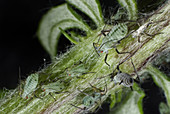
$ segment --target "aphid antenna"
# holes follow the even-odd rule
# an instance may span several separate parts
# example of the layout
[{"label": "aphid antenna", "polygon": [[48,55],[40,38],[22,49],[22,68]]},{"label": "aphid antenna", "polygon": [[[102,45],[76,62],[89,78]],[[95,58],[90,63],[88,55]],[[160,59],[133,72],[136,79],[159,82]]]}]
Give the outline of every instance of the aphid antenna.
[{"label": "aphid antenna", "polygon": [[134,30],[130,31],[132,32],[128,32],[130,33],[118,41],[119,44],[122,40],[123,40],[128,37],[134,32],[136,31]]},{"label": "aphid antenna", "polygon": [[82,93],[87,96],[91,96],[90,95],[78,89],[77,90],[81,93]]},{"label": "aphid antenna", "polygon": [[[82,108],[74,105],[73,104],[69,104],[72,106],[81,110],[84,110],[85,112],[85,114],[87,113],[88,114],[93,113],[87,110],[89,109],[86,107]],[[84,114],[84,113],[83,112],[83,114]]]},{"label": "aphid antenna", "polygon": [[90,83],[88,84],[96,91],[100,89],[94,86]]},{"label": "aphid antenna", "polygon": [[66,91],[62,92],[53,92],[56,94],[67,93],[72,93],[69,91]]},{"label": "aphid antenna", "polygon": [[74,105],[72,104],[70,104],[70,105],[82,110],[85,110],[86,108],[87,107],[82,108]]},{"label": "aphid antenna", "polygon": [[98,44],[93,42],[93,47],[95,51],[98,55],[99,57],[100,55],[97,50],[95,44]]},{"label": "aphid antenna", "polygon": [[101,79],[106,77],[114,75],[113,74],[113,72],[109,74],[108,75],[96,78],[97,79]]},{"label": "aphid antenna", "polygon": [[[93,43],[93,46],[95,50],[98,55],[99,57],[100,55],[97,50],[95,45],[99,43],[100,40],[102,35],[106,36],[105,32],[110,32],[110,30],[104,30],[106,26],[106,24],[105,24],[102,30],[101,29],[101,33],[97,36],[100,36],[98,39],[97,43]],[[98,51],[100,49],[99,47]]]}]

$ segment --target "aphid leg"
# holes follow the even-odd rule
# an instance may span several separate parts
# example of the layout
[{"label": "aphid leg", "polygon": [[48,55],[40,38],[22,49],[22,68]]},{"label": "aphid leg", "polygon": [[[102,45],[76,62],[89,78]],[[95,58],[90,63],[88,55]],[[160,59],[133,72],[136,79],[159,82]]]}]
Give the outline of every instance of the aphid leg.
[{"label": "aphid leg", "polygon": [[96,113],[100,110],[99,109],[103,109],[101,106],[100,104],[99,108],[98,107],[94,113]]},{"label": "aphid leg", "polygon": [[118,70],[117,74],[122,73],[122,72],[119,67],[121,64],[118,64],[116,68],[115,68],[111,74],[111,77],[110,77],[113,82],[114,75],[115,77],[114,73],[116,70],[117,69]]},{"label": "aphid leg", "polygon": [[86,110],[86,107],[82,108],[74,105],[73,104],[69,104],[72,106],[82,110]]},{"label": "aphid leg", "polygon": [[141,41],[139,36],[137,36],[138,41],[140,44]]},{"label": "aphid leg", "polygon": [[140,81],[135,79],[133,79],[136,83],[140,83]]},{"label": "aphid leg", "polygon": [[39,99],[43,100],[43,98],[39,97],[34,94],[35,99],[36,98],[40,98]]},{"label": "aphid leg", "polygon": [[135,30],[131,30],[133,31],[129,32],[129,34],[124,37],[120,40],[119,39],[118,44],[124,39],[125,39],[131,35],[131,34],[135,32]]},{"label": "aphid leg", "polygon": [[124,54],[129,53],[130,55],[130,52],[120,52],[117,48],[116,46],[114,47],[116,52],[119,54]]},{"label": "aphid leg", "polygon": [[[107,92],[107,84],[105,79],[105,87],[103,91],[101,91],[101,95],[105,95]],[[102,92],[103,92],[103,93],[102,94]]]},{"label": "aphid leg", "polygon": [[122,79],[121,82],[119,84],[120,86],[123,82],[123,81]]},{"label": "aphid leg", "polygon": [[56,100],[52,94],[51,95],[51,91],[49,94],[56,102]]},{"label": "aphid leg", "polygon": [[67,93],[72,93],[70,91],[67,91],[63,92],[55,92],[55,94]]},{"label": "aphid leg", "polygon": [[102,30],[101,33],[102,35],[106,36],[105,32],[110,32],[112,30],[110,29],[108,30]]},{"label": "aphid leg", "polygon": [[78,89],[77,90],[87,96],[91,96],[89,94],[85,93],[82,91]]},{"label": "aphid leg", "polygon": [[27,104],[26,102],[26,106],[28,106],[28,105],[31,101],[33,98],[34,97],[31,97],[28,102]]},{"label": "aphid leg", "polygon": [[104,62],[105,60],[105,62],[109,67],[110,70],[110,64],[107,63],[108,52],[107,50],[105,57]]},{"label": "aphid leg", "polygon": [[93,73],[97,73],[95,72],[85,72],[87,73],[82,73],[83,75],[86,74]]},{"label": "aphid leg", "polygon": [[131,62],[135,71],[135,72],[137,76],[137,78],[139,81],[140,83],[140,79],[136,69],[132,59],[131,57]]},{"label": "aphid leg", "polygon": [[128,37],[134,32],[136,31],[134,30],[131,31],[131,32],[120,40],[114,44],[115,45],[111,47],[115,48],[115,50],[118,54],[122,54],[131,53],[129,52],[121,52],[118,50],[116,45],[119,44],[120,44],[120,42],[124,39]]},{"label": "aphid leg", "polygon": [[149,34],[144,31],[143,33],[146,34],[146,35],[151,37],[152,40],[152,36],[153,37],[157,35],[162,34],[164,33],[160,32],[153,34]]},{"label": "aphid leg", "polygon": [[103,109],[101,105],[101,97],[100,99],[100,103],[96,101],[94,102],[100,107],[96,110]]},{"label": "aphid leg", "polygon": [[93,43],[93,46],[95,50],[99,57],[100,55],[97,50],[95,46],[95,44],[96,44],[98,43]]},{"label": "aphid leg", "polygon": [[78,61],[78,62],[74,64],[74,66],[77,65],[79,65],[83,63],[82,61]]},{"label": "aphid leg", "polygon": [[133,92],[133,87],[131,85],[130,87]]},{"label": "aphid leg", "polygon": [[108,74],[108,75],[97,78],[95,79],[101,79],[106,77],[111,76],[114,74],[112,73]]},{"label": "aphid leg", "polygon": [[118,64],[116,69],[118,70],[118,73],[122,73],[122,72],[119,67],[121,64]]}]

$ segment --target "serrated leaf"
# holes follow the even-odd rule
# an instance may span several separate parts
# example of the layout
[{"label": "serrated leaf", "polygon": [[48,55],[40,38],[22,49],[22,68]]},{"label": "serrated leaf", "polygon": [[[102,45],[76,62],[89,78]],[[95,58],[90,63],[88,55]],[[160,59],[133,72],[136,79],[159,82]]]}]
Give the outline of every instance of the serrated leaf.
[{"label": "serrated leaf", "polygon": [[56,54],[56,49],[57,51],[56,45],[57,47],[58,40],[61,34],[61,30],[60,32],[59,27],[60,27],[64,30],[71,28],[78,28],[87,32],[87,34],[91,32],[91,30],[87,24],[83,22],[79,16],[69,8],[67,4],[66,3],[51,9],[46,15],[44,15],[41,21],[38,32],[38,36],[43,46],[46,50],[51,56],[53,58]]},{"label": "serrated leaf", "polygon": [[137,15],[138,11],[137,4],[136,0],[117,0],[121,6],[126,8],[128,15],[128,19],[131,20],[136,20],[138,16]]},{"label": "serrated leaf", "polygon": [[164,93],[166,97],[168,106],[170,107],[170,80],[166,75],[161,72],[156,68],[150,65],[147,67],[147,71],[151,74],[153,79],[157,86],[158,86],[163,89]]},{"label": "serrated leaf", "polygon": [[143,114],[142,102],[142,98],[143,99],[145,95],[143,91],[136,85],[138,84],[134,84],[133,87],[134,91],[130,91],[122,96],[123,100],[124,101],[122,101],[118,104],[117,104],[116,108],[112,108],[114,109],[109,113],[112,114],[128,114],[126,113],[131,114]]},{"label": "serrated leaf", "polygon": [[104,22],[102,14],[101,7],[99,1],[100,0],[67,0],[67,2],[73,5],[87,15],[93,20],[98,27],[100,27]]}]

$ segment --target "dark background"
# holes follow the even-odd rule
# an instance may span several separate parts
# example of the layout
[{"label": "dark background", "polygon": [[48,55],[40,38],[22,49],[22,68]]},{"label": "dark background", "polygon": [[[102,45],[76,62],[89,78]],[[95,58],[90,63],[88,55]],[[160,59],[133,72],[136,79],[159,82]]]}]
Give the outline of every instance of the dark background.
[{"label": "dark background", "polygon": [[[0,3],[0,80],[0,89],[4,88],[11,89],[15,88],[18,84],[19,76],[19,66],[21,70],[21,76],[24,80],[30,73],[38,71],[42,67],[44,63],[44,59],[46,59],[46,62],[50,62],[50,58],[49,56],[40,44],[36,35],[36,32],[41,18],[50,8],[60,4],[64,3],[64,0],[9,0],[1,0]],[[159,89],[154,84],[152,80],[141,87],[146,91],[147,96],[144,101],[144,109],[146,114],[149,113],[159,114],[158,109],[158,105],[162,99],[155,100],[155,96],[156,97],[160,98]],[[116,4],[115,0],[100,0],[102,3],[102,8],[106,9],[105,16],[107,16],[107,9],[112,6]],[[69,41],[65,38],[61,38],[59,45],[58,52],[64,52],[67,45],[70,45]],[[140,7],[140,11],[146,10],[146,4]],[[145,3],[149,0],[140,0],[139,3]],[[150,4],[156,1],[154,0],[150,0]],[[151,107],[151,110],[147,110],[147,107]],[[152,98],[149,101],[148,98]]]}]

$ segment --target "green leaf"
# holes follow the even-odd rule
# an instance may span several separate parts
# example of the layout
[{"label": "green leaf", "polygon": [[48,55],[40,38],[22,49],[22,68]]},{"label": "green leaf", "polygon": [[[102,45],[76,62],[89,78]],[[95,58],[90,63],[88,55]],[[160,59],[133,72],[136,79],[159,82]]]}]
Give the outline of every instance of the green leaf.
[{"label": "green leaf", "polygon": [[58,40],[61,34],[61,30],[60,32],[59,27],[60,27],[64,30],[71,28],[78,28],[87,32],[87,34],[91,33],[91,30],[87,24],[83,22],[77,14],[76,14],[71,8],[70,9],[66,3],[51,9],[47,14],[43,16],[42,20],[41,20],[38,32],[38,36],[40,40],[41,43],[48,53],[50,54],[51,58],[53,58],[56,54],[56,49],[57,51],[56,45],[57,47]]},{"label": "green leaf", "polygon": [[73,5],[80,10],[90,17],[95,23],[98,27],[99,27],[104,24],[102,12],[101,7],[99,1],[100,0],[67,0],[68,2],[69,3]]},{"label": "green leaf", "polygon": [[63,29],[59,27],[59,28],[62,33],[62,35],[63,33],[65,37],[75,44],[78,44],[78,42],[68,35]]},{"label": "green leaf", "polygon": [[162,102],[161,102],[159,106],[159,108],[160,114],[170,114],[170,107],[166,104]]},{"label": "green leaf", "polygon": [[118,1],[121,6],[126,8],[128,15],[128,19],[131,20],[136,20],[138,16],[137,15],[138,11],[137,4],[136,0],[118,0]]},{"label": "green leaf", "polygon": [[[127,114],[127,110],[129,114],[143,114],[142,99],[143,99],[145,95],[144,93],[139,86],[135,83],[133,86],[134,91],[127,92],[124,90],[123,92],[123,96],[121,96],[123,100],[114,108],[113,109],[110,113],[111,114]],[[120,97],[119,95],[118,97]]]},{"label": "green leaf", "polygon": [[150,65],[147,67],[147,71],[151,74],[153,79],[157,86],[158,86],[163,89],[164,93],[166,97],[168,106],[170,107],[170,80],[166,75],[161,72],[156,68]]}]

